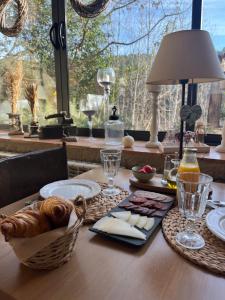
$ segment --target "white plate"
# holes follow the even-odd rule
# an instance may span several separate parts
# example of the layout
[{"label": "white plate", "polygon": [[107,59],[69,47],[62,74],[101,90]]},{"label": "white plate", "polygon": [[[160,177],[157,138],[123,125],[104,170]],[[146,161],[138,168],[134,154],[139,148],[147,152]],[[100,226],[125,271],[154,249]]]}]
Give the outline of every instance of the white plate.
[{"label": "white plate", "polygon": [[81,195],[86,199],[89,199],[94,197],[100,193],[101,191],[101,187],[95,182],[90,180],[82,179],[70,179],[68,180],[63,180],[54,182],[46,185],[42,188],[40,189],[40,193],[41,197],[46,198],[50,197],[51,196],[57,196],[63,198],[67,200],[71,200],[75,198],[76,196]]},{"label": "white plate", "polygon": [[224,241],[225,241],[225,208],[218,208],[209,212],[206,217],[206,223],[209,230],[219,238]]}]

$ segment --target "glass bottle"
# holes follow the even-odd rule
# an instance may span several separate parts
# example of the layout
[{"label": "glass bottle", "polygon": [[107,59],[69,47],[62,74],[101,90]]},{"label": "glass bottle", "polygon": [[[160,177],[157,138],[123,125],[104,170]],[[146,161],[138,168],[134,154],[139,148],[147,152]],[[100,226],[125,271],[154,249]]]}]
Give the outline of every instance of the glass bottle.
[{"label": "glass bottle", "polygon": [[[200,174],[200,170],[199,165],[197,159],[197,149],[193,148],[185,148],[184,150],[184,154],[179,167],[178,169],[179,179],[189,182],[197,183],[199,180]],[[182,198],[180,193],[177,193],[177,198],[179,210],[182,214],[184,213],[183,206]],[[187,184],[188,192],[192,193],[196,192],[197,185],[193,184],[194,185]]]},{"label": "glass bottle", "polygon": [[122,145],[122,139],[124,135],[124,124],[123,122],[119,120],[119,116],[116,113],[117,109],[115,105],[112,109],[113,113],[109,118],[109,119],[105,124],[105,144],[109,145],[114,146]]},{"label": "glass bottle", "polygon": [[197,149],[193,148],[185,148],[184,150],[184,154],[179,167],[178,172],[179,173],[187,172],[191,172],[200,173],[200,170],[199,165],[197,159]]}]

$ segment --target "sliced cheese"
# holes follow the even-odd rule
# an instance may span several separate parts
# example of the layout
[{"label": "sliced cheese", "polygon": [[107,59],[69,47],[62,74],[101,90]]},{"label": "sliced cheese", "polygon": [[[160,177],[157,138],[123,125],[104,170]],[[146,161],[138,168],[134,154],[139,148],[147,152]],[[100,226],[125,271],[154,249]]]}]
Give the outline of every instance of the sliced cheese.
[{"label": "sliced cheese", "polygon": [[147,222],[147,217],[145,216],[141,216],[138,222],[137,224],[136,222],[136,226],[141,229],[142,227],[143,229],[146,224]]},{"label": "sliced cheese", "polygon": [[[104,217],[103,219],[106,219],[102,222],[100,222],[98,221],[93,227],[94,228],[111,234],[115,234],[125,236],[127,236],[144,240],[146,240],[146,235],[126,222],[120,219],[115,218],[111,217]],[[100,221],[102,221],[102,219],[101,219]]]},{"label": "sliced cheese", "polygon": [[144,229],[148,231],[153,227],[154,223],[154,218],[147,218],[147,221],[144,227]]},{"label": "sliced cheese", "polygon": [[125,221],[127,221],[131,215],[131,212],[129,211],[121,211],[119,212],[111,212],[110,214],[115,217],[119,219],[121,219]]},{"label": "sliced cheese", "polygon": [[131,225],[136,225],[137,224],[140,217],[140,215],[138,214],[131,214],[131,215],[128,220],[128,223]]},{"label": "sliced cheese", "polygon": [[93,226],[94,229],[102,230],[102,228],[104,228],[106,224],[110,223],[111,222],[111,218],[107,216],[104,217],[96,222]]}]

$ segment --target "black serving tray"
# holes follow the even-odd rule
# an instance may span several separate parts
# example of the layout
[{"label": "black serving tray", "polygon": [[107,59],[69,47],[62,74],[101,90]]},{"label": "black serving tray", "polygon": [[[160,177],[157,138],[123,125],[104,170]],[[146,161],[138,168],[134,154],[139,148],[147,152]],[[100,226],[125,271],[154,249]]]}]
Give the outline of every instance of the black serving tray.
[{"label": "black serving tray", "polygon": [[[163,217],[154,217],[154,224],[152,228],[148,231],[144,229],[141,229],[135,226],[135,227],[146,235],[146,240],[143,240],[135,238],[117,235],[115,234],[110,234],[96,229],[92,227],[89,228],[90,231],[94,232],[103,236],[107,238],[113,239],[133,246],[143,246],[149,239],[153,234],[162,221],[165,216],[172,206],[174,201],[174,197],[169,196],[167,197],[171,198],[171,202],[168,203],[168,208],[169,209],[165,210],[165,213]],[[111,210],[105,215],[110,216],[111,216],[111,212],[115,212],[126,211],[126,209],[122,208],[121,208],[117,206]],[[124,204],[129,202],[129,200],[133,195],[133,193],[126,198],[119,204]],[[136,213],[130,212],[134,215]]]}]

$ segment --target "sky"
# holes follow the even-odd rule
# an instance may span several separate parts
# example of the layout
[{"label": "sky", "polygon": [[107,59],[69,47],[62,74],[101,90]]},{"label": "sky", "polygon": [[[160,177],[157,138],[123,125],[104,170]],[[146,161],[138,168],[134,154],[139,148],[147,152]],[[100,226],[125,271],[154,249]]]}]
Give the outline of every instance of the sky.
[{"label": "sky", "polygon": [[[129,6],[130,9],[115,13],[112,18],[114,26],[111,30],[115,33],[114,39],[118,41],[123,41],[128,42],[133,40],[140,35],[140,32],[146,32],[146,23],[140,22],[140,18],[147,21],[147,18],[146,18],[148,3],[158,2],[151,0],[141,0],[136,3],[142,4],[143,8],[142,10],[138,9],[137,4]],[[217,51],[222,51],[225,47],[225,0],[203,0],[203,9],[202,28],[209,31],[213,40],[214,45]],[[181,28],[179,28],[179,24],[177,30],[190,28],[191,20],[191,8],[192,0],[163,0],[165,13],[169,13],[174,10],[174,6],[179,2],[179,7],[181,6],[188,11],[185,14],[185,22],[181,19]],[[158,40],[159,42],[162,37],[162,28],[158,27],[151,35],[151,44]],[[119,46],[119,54],[125,54],[134,51],[131,47],[127,47]],[[147,39],[137,45],[137,52],[139,52],[138,48],[147,49]],[[155,18],[157,21],[157,14],[160,14],[160,9],[155,11]],[[113,0],[111,0],[110,4],[115,5]],[[0,56],[4,56],[1,50]],[[115,52],[115,46],[112,52]],[[153,7],[150,11],[154,11]],[[0,33],[0,41],[2,37]],[[159,34],[161,38],[158,38]],[[129,2],[128,0],[124,2]]]},{"label": "sky", "polygon": [[203,0],[203,11],[202,28],[209,31],[213,40],[214,45],[216,49],[216,50],[221,51],[224,47],[225,49],[225,0]]},{"label": "sky", "polygon": [[[149,8],[149,4],[154,2],[151,0],[141,0],[129,6],[129,9],[124,9],[113,14],[111,31],[114,32],[114,40],[119,41],[127,42],[131,41],[147,31],[148,12],[151,11],[151,15],[155,16],[150,20],[156,20],[151,23],[154,24],[163,14],[163,12],[167,14],[173,13],[177,5],[183,13],[177,20],[177,28],[174,30],[191,29],[192,0],[162,0],[163,10],[161,5],[157,8],[152,6]],[[213,41],[216,50],[221,52],[225,47],[225,0],[203,0],[202,17],[202,29],[209,31]],[[118,54],[123,55],[134,52],[140,53],[140,48],[144,51],[143,49],[147,49],[147,37],[132,47],[120,45],[118,49]],[[153,46],[155,41],[160,42],[163,36],[163,23],[160,25],[151,33],[149,43]],[[140,4],[142,4],[143,9],[140,9]],[[111,50],[115,53],[115,47]],[[164,21],[167,22],[168,19]]]}]

